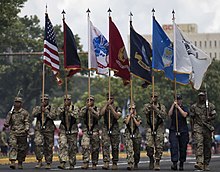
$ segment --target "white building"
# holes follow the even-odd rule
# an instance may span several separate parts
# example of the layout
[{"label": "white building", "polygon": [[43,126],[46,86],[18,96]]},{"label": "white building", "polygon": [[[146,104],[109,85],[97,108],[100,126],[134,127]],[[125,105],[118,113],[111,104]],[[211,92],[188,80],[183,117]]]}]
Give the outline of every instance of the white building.
[{"label": "white building", "polygon": [[[178,25],[183,32],[187,34],[185,35],[190,39],[193,44],[204,51],[211,57],[217,59],[215,60],[220,60],[220,33],[198,33],[198,29],[197,24],[178,24]],[[173,25],[171,24],[167,24],[162,26],[164,30],[170,39],[173,40]],[[152,42],[152,35],[144,35],[145,38],[150,42]]]}]

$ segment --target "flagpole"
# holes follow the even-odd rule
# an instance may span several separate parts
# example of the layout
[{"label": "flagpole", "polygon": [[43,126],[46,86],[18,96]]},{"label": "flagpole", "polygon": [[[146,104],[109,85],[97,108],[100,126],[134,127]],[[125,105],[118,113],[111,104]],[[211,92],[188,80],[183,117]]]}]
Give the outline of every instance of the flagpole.
[{"label": "flagpole", "polygon": [[[90,56],[90,51],[91,53],[90,48],[90,38],[91,40],[90,35],[90,12],[89,7],[87,11],[86,11],[88,15],[88,59],[91,59],[89,58]],[[90,70],[91,69],[89,69],[88,78],[88,91],[89,105],[90,103],[90,96],[91,92],[90,87],[91,83]],[[91,126],[91,120],[90,111],[88,111],[89,115],[88,116],[89,124],[88,122],[89,131],[88,131],[90,134]],[[88,68],[89,68],[89,63],[90,64],[92,63],[89,61]]]},{"label": "flagpole", "polygon": [[[174,39],[174,58],[175,60],[176,56],[176,51],[175,36],[175,31],[174,27],[175,29],[174,23],[175,25],[175,11],[173,10],[172,12],[173,16],[172,21],[173,19],[173,25]],[[176,71],[174,71],[174,98],[177,103],[177,92],[176,77]],[[179,135],[179,131],[178,118],[177,108],[175,108],[176,122],[176,132],[177,136]],[[176,66],[176,61],[174,60],[174,64],[175,63],[174,65]]]},{"label": "flagpole", "polygon": [[[130,85],[130,109],[132,107],[133,101],[133,83],[132,78],[133,80],[133,75],[131,72]],[[133,138],[134,125],[132,117],[131,119],[130,117],[131,121],[131,130],[132,134],[131,132]],[[133,15],[130,11],[130,16],[129,14],[130,18],[130,29],[132,26],[132,17]],[[130,51],[129,58],[131,54],[131,45],[130,47]],[[131,32],[130,35],[131,37]]]},{"label": "flagpole", "polygon": [[[109,96],[108,99],[110,103],[111,93],[111,83],[110,85],[111,81],[111,71],[109,67],[108,85],[108,94]],[[111,122],[110,124],[111,117],[110,110],[108,110],[108,124],[109,134],[111,132],[110,130],[110,126]],[[109,20],[111,16],[111,12],[112,12],[110,8],[109,8],[107,12],[109,13]],[[111,50],[109,50],[109,62],[110,64],[111,53],[110,55]]]},{"label": "flagpole", "polygon": [[[154,86],[155,88],[154,79],[154,68],[152,68],[152,96],[154,101],[155,89]],[[154,132],[155,128],[155,118],[154,120],[155,116],[155,112],[153,108],[152,113],[152,127],[153,131],[152,131],[154,135],[155,130]],[[155,9],[153,7],[152,11],[153,15],[154,18]],[[153,60],[152,60],[153,62],[155,61]],[[155,103],[153,102],[152,102],[153,104]],[[153,64],[152,66],[154,66]]]}]

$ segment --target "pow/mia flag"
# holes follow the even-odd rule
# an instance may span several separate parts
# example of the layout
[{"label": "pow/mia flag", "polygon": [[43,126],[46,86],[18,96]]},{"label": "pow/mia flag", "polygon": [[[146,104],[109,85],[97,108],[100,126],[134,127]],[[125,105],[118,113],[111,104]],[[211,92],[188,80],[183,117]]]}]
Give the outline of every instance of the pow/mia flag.
[{"label": "pow/mia flag", "polygon": [[148,83],[150,84],[152,81],[152,63],[151,59],[152,55],[152,50],[150,44],[140,35],[134,30],[132,24],[130,26],[130,69],[131,73],[138,77],[139,77],[144,80]]}]

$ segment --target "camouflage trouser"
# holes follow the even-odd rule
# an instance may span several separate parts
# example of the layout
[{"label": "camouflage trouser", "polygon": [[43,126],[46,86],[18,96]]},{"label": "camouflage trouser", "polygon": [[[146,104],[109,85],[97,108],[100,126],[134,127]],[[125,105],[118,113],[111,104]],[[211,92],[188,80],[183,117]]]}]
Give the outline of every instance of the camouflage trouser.
[{"label": "camouflage trouser", "polygon": [[146,142],[147,140],[146,146],[147,152],[147,156],[151,157],[154,156],[156,160],[160,160],[162,156],[164,143],[164,130],[159,128],[158,128],[157,132],[155,136],[152,136],[152,133],[150,128],[148,128],[146,134]]},{"label": "camouflage trouser", "polygon": [[203,128],[201,132],[198,132],[194,131],[195,146],[196,150],[195,152],[196,158],[197,163],[203,163],[208,165],[211,159],[211,150],[212,138],[212,134],[210,130],[206,128]]},{"label": "camouflage trouser", "polygon": [[87,132],[85,132],[83,133],[82,142],[82,148],[83,162],[85,163],[89,163],[90,155],[91,152],[92,163],[94,164],[98,164],[99,153],[100,143],[99,133],[97,132],[93,132],[93,135],[91,136],[88,135]]},{"label": "camouflage trouser", "polygon": [[112,162],[117,163],[119,159],[119,151],[120,135],[118,134],[113,134],[109,135],[107,131],[108,130],[103,129],[102,132],[102,145],[103,157],[103,161],[105,162],[109,162],[110,160],[110,144],[112,148]]},{"label": "camouflage trouser", "polygon": [[127,158],[128,164],[130,164],[139,163],[140,157],[140,153],[141,139],[140,137],[130,138],[130,133],[125,133],[124,138],[125,136],[125,145],[127,154]]},{"label": "camouflage trouser", "polygon": [[60,162],[65,162],[69,161],[70,165],[74,166],[76,163],[77,144],[77,133],[71,134],[66,134],[65,131],[61,131],[60,135],[59,136],[59,156]]},{"label": "camouflage trouser", "polygon": [[42,160],[44,154],[45,158],[46,163],[52,163],[53,154],[54,138],[54,131],[48,132],[40,131],[36,130],[38,131],[35,131],[35,140],[34,138],[35,144],[35,151],[36,159],[38,160]]},{"label": "camouflage trouser", "polygon": [[22,136],[16,136],[15,134],[11,133],[10,132],[9,140],[9,144],[10,148],[9,153],[9,160],[17,160],[22,162],[25,161],[25,158],[28,151],[27,136],[28,135]]}]

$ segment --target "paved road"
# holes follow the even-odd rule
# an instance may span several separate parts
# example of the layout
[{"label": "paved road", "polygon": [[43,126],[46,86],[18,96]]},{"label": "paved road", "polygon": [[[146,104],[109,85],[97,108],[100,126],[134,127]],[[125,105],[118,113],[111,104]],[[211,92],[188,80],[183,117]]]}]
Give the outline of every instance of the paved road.
[{"label": "paved road", "polygon": [[[59,169],[58,170],[57,166],[59,163],[58,162],[54,162],[52,166],[52,169],[48,170],[44,169],[45,168],[38,169],[34,169],[35,163],[25,163],[24,165],[24,169],[21,171],[29,172],[38,171],[38,172],[55,171],[63,171]],[[220,166],[220,155],[213,155],[212,158],[212,160],[210,164],[210,168],[212,172],[219,172]],[[161,170],[159,171],[171,171],[170,168],[171,163],[170,158],[171,157],[163,157],[161,161]],[[184,171],[194,171],[195,157],[193,156],[189,156],[191,157],[188,157],[186,162]],[[149,170],[148,170],[148,166],[149,162],[148,158],[141,158],[141,159],[138,170],[132,170],[135,171],[145,171],[143,170],[151,171]],[[126,159],[120,159],[120,162],[118,163],[119,167],[117,171],[127,171],[127,168],[126,170],[127,164]],[[0,165],[0,170],[1,172],[16,171],[20,171],[22,170],[12,170],[7,166],[9,165]],[[75,167],[74,171],[77,172],[81,172],[86,170],[81,170],[80,167],[82,163],[82,161],[77,161],[77,165]],[[107,171],[102,169],[101,167],[103,163],[100,161],[96,171]],[[90,171],[94,172],[96,170],[92,170],[91,168],[85,171]]]}]

